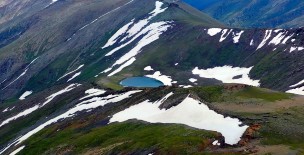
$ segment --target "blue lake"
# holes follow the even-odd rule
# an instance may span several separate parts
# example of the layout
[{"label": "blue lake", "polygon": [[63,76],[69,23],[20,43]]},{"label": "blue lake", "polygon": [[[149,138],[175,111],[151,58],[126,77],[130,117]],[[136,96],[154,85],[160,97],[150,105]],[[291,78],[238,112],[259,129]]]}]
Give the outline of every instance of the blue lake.
[{"label": "blue lake", "polygon": [[127,78],[121,81],[120,84],[121,85],[125,87],[153,87],[151,88],[157,87],[164,86],[164,84],[162,82],[152,78],[144,77],[130,77],[132,78]]}]

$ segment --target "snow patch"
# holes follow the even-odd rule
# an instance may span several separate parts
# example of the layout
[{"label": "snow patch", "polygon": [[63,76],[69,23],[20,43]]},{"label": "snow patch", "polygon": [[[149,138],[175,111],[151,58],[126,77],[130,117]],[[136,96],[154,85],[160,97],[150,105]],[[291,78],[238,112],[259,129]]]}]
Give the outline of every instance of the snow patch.
[{"label": "snow patch", "polygon": [[25,97],[27,97],[33,93],[33,91],[28,91],[24,92],[20,97],[19,100],[23,100],[27,98]]},{"label": "snow patch", "polygon": [[221,145],[220,144],[218,140],[215,140],[212,144],[212,145],[217,146]]},{"label": "snow patch", "polygon": [[245,31],[241,31],[238,33],[233,33],[233,41],[234,43],[238,43],[241,36],[244,32]]},{"label": "snow patch", "polygon": [[193,83],[198,81],[196,80],[198,79],[191,78],[188,80]]},{"label": "snow patch", "polygon": [[154,69],[150,66],[148,66],[143,69],[146,71],[153,71]]},{"label": "snow patch", "polygon": [[173,83],[177,83],[176,82],[175,80],[174,82],[170,76],[162,75],[160,71],[156,71],[153,75],[146,75],[146,77],[152,78],[156,79],[160,81],[165,85],[168,86],[172,86]]},{"label": "snow patch", "polygon": [[106,44],[102,47],[103,49],[108,47],[114,45],[120,36],[126,33],[130,26],[131,25],[133,24],[134,20],[132,20],[132,21],[125,25],[121,28],[110,38]]},{"label": "snow patch", "polygon": [[257,50],[263,47],[267,42],[270,38],[272,33],[272,30],[266,30],[264,38],[257,48],[256,50]]},{"label": "snow patch", "polygon": [[167,110],[159,108],[163,101],[161,102],[157,101],[153,103],[154,102],[145,101],[136,105],[130,107],[116,114],[110,119],[110,123],[115,122],[123,122],[132,119],[136,119],[146,121],[152,123],[169,123],[184,124],[193,127],[206,130],[210,130],[219,132],[225,137],[226,143],[232,145],[238,143],[240,138],[248,127],[248,126],[239,126],[243,123],[238,120],[229,117],[225,117],[208,108],[208,106],[190,97],[186,97],[180,104],[171,108]]},{"label": "snow patch", "polygon": [[250,46],[253,46],[254,44],[254,40],[252,39],[250,43]]},{"label": "snow patch", "polygon": [[26,116],[35,111],[43,107],[50,102],[56,97],[60,95],[70,91],[79,86],[81,85],[78,84],[72,84],[62,90],[59,91],[47,97],[45,102],[41,104],[38,104],[32,107],[21,112],[16,115],[5,120],[0,124],[0,128],[1,127],[9,123],[10,122],[22,117]]},{"label": "snow patch", "polygon": [[208,29],[207,33],[211,36],[214,36],[222,31],[222,29],[220,28],[212,28]]},{"label": "snow patch", "polygon": [[304,80],[301,81],[295,84],[290,86],[291,87],[296,87],[300,85],[304,84]]},{"label": "snow patch", "polygon": [[128,66],[129,66],[137,60],[135,59],[137,58],[133,57],[131,58],[126,62],[123,64],[117,69],[108,75],[109,77],[114,75],[121,71]]},{"label": "snow patch", "polygon": [[282,42],[282,44],[286,44],[286,43],[289,39],[293,37],[294,34],[291,35],[286,37]]},{"label": "snow patch", "polygon": [[86,91],[85,90],[85,94],[89,94],[88,95],[80,99],[81,100],[85,100],[83,99],[89,98],[95,96],[101,95],[105,93],[107,91],[104,90],[92,88],[93,89],[90,89]]},{"label": "snow patch", "polygon": [[179,87],[184,88],[190,88],[194,86],[190,85],[179,85]]},{"label": "snow patch", "polygon": [[286,91],[288,93],[296,94],[300,95],[304,95],[304,86],[297,88]]},{"label": "snow patch", "polygon": [[67,76],[72,74],[76,72],[82,68],[83,66],[84,68],[84,64],[81,65],[77,68],[76,69],[71,71],[72,72],[69,72],[60,77],[57,81],[58,81],[66,77]]},{"label": "snow patch", "polygon": [[17,154],[25,148],[25,146],[22,146],[18,148],[8,155],[16,155]]},{"label": "snow patch", "polygon": [[280,32],[279,34],[272,39],[269,43],[269,45],[272,44],[277,45],[281,43],[285,36],[285,33],[284,32]]},{"label": "snow patch", "polygon": [[[170,22],[156,22],[158,23],[153,23],[148,26],[145,28],[134,37],[137,38],[142,35],[145,34],[145,36],[138,42],[136,46],[127,53],[121,57],[109,68],[102,72],[104,72],[105,73],[111,71],[114,66],[121,65],[121,67],[117,70],[109,75],[107,76],[112,76],[120,71],[124,68],[132,64],[135,60],[135,58],[134,57],[142,51],[142,48],[159,39],[160,35],[164,32],[168,30],[171,26],[170,25],[169,26]],[[111,55],[113,51],[112,51],[106,55],[110,54]],[[126,63],[124,62],[129,61]],[[133,41],[133,40],[134,39],[130,40]]]},{"label": "snow patch", "polygon": [[291,47],[289,52],[291,53],[296,50],[300,51],[303,50],[304,50],[304,47]]},{"label": "snow patch", "polygon": [[115,95],[111,95],[104,97],[98,97],[85,101],[82,102],[78,104],[74,107],[62,114],[58,116],[51,119],[35,128],[29,132],[22,136],[21,136],[8,145],[2,150],[1,149],[0,154],[2,154],[12,146],[16,146],[23,142],[46,127],[63,119],[69,118],[74,116],[77,112],[84,111],[86,111],[100,107],[101,107],[107,104],[112,103],[118,102],[128,98],[132,95],[136,93],[141,92],[141,90],[134,90],[136,91],[131,91],[124,93]]},{"label": "snow patch", "polygon": [[[248,68],[236,67],[228,66],[224,66],[222,67],[218,67],[206,69],[207,70],[202,69],[198,69],[198,67],[197,67],[191,72],[194,74],[204,78],[213,78],[221,81],[224,83],[237,83],[250,85],[255,86],[260,86],[259,80],[256,80],[250,79],[249,74],[251,70],[253,67]],[[241,75],[241,77],[237,79],[234,79],[234,77],[239,76]]]},{"label": "snow patch", "polygon": [[[122,70],[123,69],[132,64],[136,60],[135,56],[141,52],[142,48],[159,39],[160,35],[169,29],[171,26],[169,21],[164,21],[153,23],[149,25],[148,25],[151,19],[161,13],[165,11],[167,8],[162,8],[162,7],[164,3],[159,1],[156,1],[155,5],[155,9],[151,12],[150,11],[149,15],[150,16],[145,19],[141,20],[136,23],[133,23],[129,25],[128,24],[123,27],[121,31],[116,33],[117,35],[112,36],[104,47],[107,47],[113,44],[114,41],[115,43],[118,39],[115,39],[123,34],[128,34],[123,38],[120,40],[121,42],[125,41],[129,39],[127,42],[113,49],[104,56],[109,56],[120,50],[133,42],[140,37],[143,36],[143,38],[138,42],[134,48],[120,58],[110,67],[106,69],[102,72],[100,73],[106,73],[111,71],[115,66],[120,65],[117,69],[108,75],[108,76],[112,76],[116,74]],[[130,39],[128,38],[133,37]]]},{"label": "snow patch", "polygon": [[80,75],[81,75],[82,72],[77,72],[79,73],[74,74],[71,78],[66,81],[69,82],[74,79]]},{"label": "snow patch", "polygon": [[[219,42],[223,42],[229,35],[234,30],[232,29],[228,32],[228,29],[225,29],[222,31],[222,34],[220,39]],[[228,33],[227,32],[228,32]],[[227,33],[227,34],[226,33]]]},{"label": "snow patch", "polygon": [[8,109],[10,108],[7,108],[2,111],[4,113],[10,110]]}]

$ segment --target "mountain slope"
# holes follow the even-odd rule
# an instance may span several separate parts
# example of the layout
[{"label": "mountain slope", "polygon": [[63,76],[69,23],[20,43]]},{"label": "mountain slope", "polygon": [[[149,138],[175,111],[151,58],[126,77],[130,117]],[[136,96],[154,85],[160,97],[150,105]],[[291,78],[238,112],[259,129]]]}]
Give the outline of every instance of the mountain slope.
[{"label": "mountain slope", "polygon": [[[1,69],[1,100],[14,100],[18,98],[26,91],[38,92],[55,85],[74,82],[93,82],[107,87],[118,88],[119,81],[126,77],[146,75],[152,73],[142,71],[148,65],[165,75],[175,77],[178,85],[187,85],[191,84],[188,79],[193,78],[199,79],[201,85],[215,84],[228,81],[213,78],[201,78],[192,74],[193,68],[203,69],[228,66],[251,68],[248,76],[256,80],[260,80],[260,86],[283,91],[293,90],[291,86],[303,80],[301,71],[303,64],[301,50],[302,52],[303,29],[285,30],[270,30],[261,29],[251,30],[229,29],[216,21],[182,3],[166,3],[160,6],[156,6],[153,0],[143,2],[118,0],[109,2],[108,6],[100,2],[88,3],[81,1],[70,2],[58,1],[29,19],[23,20],[16,19],[15,23],[21,24],[25,21],[32,21],[20,35],[0,49]],[[133,13],[123,14],[124,10],[129,10]],[[222,27],[222,29],[215,29],[209,27]],[[100,9],[98,5],[103,5],[104,9]],[[301,88],[301,84],[294,89]],[[175,66],[176,62],[180,65]],[[112,23],[110,27],[108,23]]]},{"label": "mountain slope", "polygon": [[[103,153],[146,154],[150,153],[163,154],[170,152],[198,153],[241,154],[259,151],[273,154],[277,150],[293,153],[303,153],[303,97],[267,89],[262,87],[299,94],[304,94],[303,81],[303,29],[232,29],[182,2],[146,0],[135,0],[87,1],[83,0],[69,1],[60,0],[55,2],[50,1],[46,2],[35,10],[23,10],[27,16],[13,18],[4,23],[2,45],[0,49],[0,100],[0,155],[14,152],[33,154],[52,154],[57,153],[86,154]],[[124,88],[118,84],[122,79],[136,76],[145,76],[160,80],[166,86],[152,89],[146,88]],[[146,135],[155,130],[152,135]]]},{"label": "mountain slope", "polygon": [[[2,147],[6,153],[20,148],[21,153],[30,154],[38,154],[60,152],[67,152],[75,154],[80,154],[103,151],[112,154],[123,152],[127,154],[157,153],[162,154],[168,152],[178,152],[199,153],[240,154],[244,153],[243,145],[251,151],[251,146],[269,148],[282,146],[293,146],[294,142],[299,144],[295,148],[303,149],[302,133],[303,121],[302,117],[297,117],[303,110],[303,97],[296,96],[243,85],[223,85],[208,87],[185,88],[171,87],[166,87],[151,89],[125,89],[119,92],[99,89],[91,85],[79,85],[64,94],[58,95],[51,101],[39,110],[34,111],[3,126],[0,129]],[[20,110],[35,106],[31,101],[45,102],[47,97],[63,89],[63,87],[49,91],[52,93],[40,93],[25,100],[28,102],[21,102],[12,110],[10,115],[1,112],[2,121],[18,114]],[[231,136],[237,139],[234,146],[228,145]],[[255,130],[241,135],[248,126]],[[185,125],[162,124],[168,121]],[[213,141],[220,143],[214,146]],[[221,119],[227,119],[225,124]],[[293,152],[287,147],[287,152]],[[289,101],[288,105],[281,104]],[[153,119],[159,123],[155,125]],[[132,120],[125,122],[120,122],[124,120]],[[209,107],[217,111],[210,110]],[[166,113],[171,114],[166,117]],[[241,127],[237,125],[243,123]],[[278,119],[281,121],[273,121]],[[262,126],[257,128],[254,126]],[[267,142],[266,146],[263,142]]]},{"label": "mountain slope", "polygon": [[[92,63],[85,66],[93,66],[101,59],[104,52],[98,52],[95,57],[89,56],[100,48],[109,34],[106,32],[114,32],[113,28],[117,29],[122,25],[130,21],[134,18],[137,20],[144,18],[149,12],[153,11],[155,5],[153,0],[142,2],[113,1],[106,5],[100,2],[88,3],[82,1],[72,2],[59,1],[51,6],[39,12],[33,17],[15,21],[19,25],[24,23],[24,21],[35,21],[21,33],[15,33],[22,35],[9,42],[5,47],[1,48],[0,56],[1,62],[1,81],[5,81],[1,85],[2,92],[5,87],[5,94],[14,94],[27,83],[33,87],[39,84],[40,90],[56,83],[58,78],[64,75],[67,69],[74,70],[83,63]],[[183,20],[187,23],[199,24],[207,26],[216,25],[221,25],[208,17],[206,21],[200,22],[201,16],[188,14],[189,10],[178,9],[174,11],[172,15],[166,17],[165,15],[161,18],[169,18],[169,20]],[[92,78],[103,69],[101,65],[96,72],[87,77]],[[129,10],[134,12],[127,15],[122,16],[124,9]],[[49,76],[44,73],[51,73],[55,76]],[[100,9],[99,5],[103,5],[104,9]],[[148,6],[139,8],[136,6]],[[112,23],[111,27],[106,23]],[[175,5],[170,8],[177,8]],[[116,17],[114,22],[112,17]],[[27,74],[23,74],[26,69]],[[4,94],[1,98],[6,98]],[[30,80],[31,76],[35,79]],[[23,75],[22,78],[18,75]]]},{"label": "mountain slope", "polygon": [[267,0],[258,0],[254,1],[238,0],[224,1],[226,0],[211,0],[207,1],[193,0],[183,0],[186,2],[199,9],[222,22],[232,27],[258,28],[298,28],[303,26],[303,11],[304,5],[303,1],[299,0],[279,0],[275,1]]}]

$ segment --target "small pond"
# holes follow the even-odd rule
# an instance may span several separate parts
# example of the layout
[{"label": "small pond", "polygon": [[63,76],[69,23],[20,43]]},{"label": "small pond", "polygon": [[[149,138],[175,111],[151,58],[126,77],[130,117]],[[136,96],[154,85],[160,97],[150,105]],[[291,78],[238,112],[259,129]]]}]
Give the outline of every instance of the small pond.
[{"label": "small pond", "polygon": [[152,78],[146,77],[129,77],[131,78],[127,78],[121,81],[120,84],[121,85],[125,87],[141,87],[139,88],[148,87],[153,88],[157,87],[164,86],[164,84],[162,82]]}]

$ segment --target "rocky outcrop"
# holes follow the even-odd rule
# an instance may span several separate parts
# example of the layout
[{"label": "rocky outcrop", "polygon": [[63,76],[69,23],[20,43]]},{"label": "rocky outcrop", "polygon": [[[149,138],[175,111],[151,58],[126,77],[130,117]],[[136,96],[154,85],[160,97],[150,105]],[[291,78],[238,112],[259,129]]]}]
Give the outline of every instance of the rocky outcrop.
[{"label": "rocky outcrop", "polygon": [[238,145],[242,146],[246,146],[250,141],[250,140],[254,139],[258,137],[258,132],[261,128],[261,125],[259,124],[255,124],[253,125],[252,125],[246,130],[238,144]]}]

